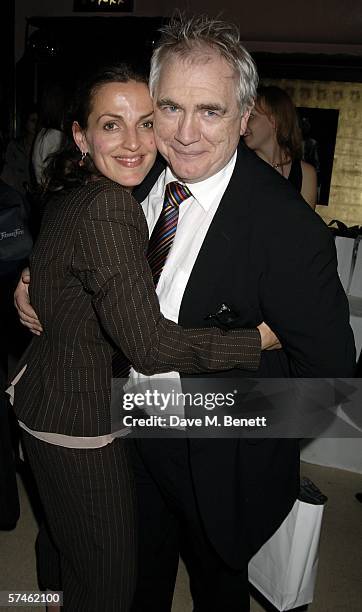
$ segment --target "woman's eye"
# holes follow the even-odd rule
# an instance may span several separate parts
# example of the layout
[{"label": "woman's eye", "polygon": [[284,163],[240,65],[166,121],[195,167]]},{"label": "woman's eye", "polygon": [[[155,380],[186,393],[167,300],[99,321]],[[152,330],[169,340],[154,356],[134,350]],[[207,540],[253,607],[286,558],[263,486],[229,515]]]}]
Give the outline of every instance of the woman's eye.
[{"label": "woman's eye", "polygon": [[117,125],[116,123],[112,121],[113,122],[108,122],[105,124],[104,125],[104,129],[107,131],[111,131],[117,127]]},{"label": "woman's eye", "polygon": [[147,129],[152,129],[153,127],[153,121],[147,121],[143,123],[142,126],[143,127]]}]

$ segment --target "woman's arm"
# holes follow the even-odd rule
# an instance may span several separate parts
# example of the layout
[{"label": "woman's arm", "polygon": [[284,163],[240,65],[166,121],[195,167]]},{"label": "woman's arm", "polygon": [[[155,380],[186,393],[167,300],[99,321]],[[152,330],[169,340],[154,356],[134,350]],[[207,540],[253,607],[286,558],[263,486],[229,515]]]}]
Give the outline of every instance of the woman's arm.
[{"label": "woman's arm", "polygon": [[[30,270],[28,267],[23,270],[14,295],[14,304],[18,314],[20,322],[32,332],[36,335],[39,335],[44,331],[37,315],[29,300]],[[259,331],[261,339],[261,346],[262,350],[272,350],[281,348],[281,345],[277,337],[266,323],[264,321],[256,327]]]},{"label": "woman's arm", "polygon": [[137,370],[146,374],[175,370],[187,373],[215,370],[225,370],[236,366],[254,370],[258,368],[260,358],[261,338],[258,329],[233,330],[227,333],[217,328],[185,329],[162,317],[150,270],[145,254],[147,243],[147,229],[142,210],[129,193],[116,186],[107,186],[93,200],[81,224],[74,253],[73,272],[81,281],[86,291],[92,295],[92,302],[101,325],[114,342],[125,354]]},{"label": "woman's arm", "polygon": [[315,168],[310,164],[303,161],[301,162],[302,172],[302,182],[301,195],[314,211],[316,206],[317,200],[317,174]]},{"label": "woman's arm", "polygon": [[[122,190],[114,187],[111,194],[109,189],[94,201],[79,233],[79,244],[74,256],[74,272],[81,280],[84,286],[93,296],[93,303],[104,328],[117,344],[124,350],[139,371],[148,365],[155,372],[154,362],[158,362],[158,371],[167,371],[179,364],[183,371],[201,371],[205,369],[227,369],[239,363],[242,367],[256,369],[260,354],[260,341],[262,349],[280,348],[277,337],[264,322],[257,329],[232,331],[227,334],[215,328],[184,330],[174,323],[163,318],[159,311],[159,306],[149,268],[144,255],[147,242],[146,224],[140,207]],[[35,334],[40,334],[43,330],[36,313],[29,302],[28,288],[30,280],[30,270],[25,268],[15,293],[15,303],[21,322]],[[114,321],[115,308],[119,310]]]}]

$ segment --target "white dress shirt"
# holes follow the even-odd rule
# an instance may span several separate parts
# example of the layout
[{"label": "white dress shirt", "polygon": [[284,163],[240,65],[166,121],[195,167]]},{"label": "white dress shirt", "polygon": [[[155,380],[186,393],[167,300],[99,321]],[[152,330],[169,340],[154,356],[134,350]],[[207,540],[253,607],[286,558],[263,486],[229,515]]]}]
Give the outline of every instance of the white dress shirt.
[{"label": "white dress shirt", "polygon": [[[237,151],[226,166],[216,174],[198,183],[186,184],[192,193],[191,197],[181,203],[176,234],[158,283],[156,290],[159,299],[161,312],[167,318],[177,323],[183,295],[199,252],[209,228],[233,173],[236,161]],[[165,191],[167,184],[178,180],[168,167],[161,175],[146,199],[141,203],[148,225],[150,236],[162,210]],[[181,391],[180,377],[178,372],[170,372],[154,375],[150,377],[137,372],[132,367],[129,381],[125,388],[129,391],[136,383],[147,383],[147,387],[152,389],[152,380],[162,378],[175,378],[175,391]]]}]

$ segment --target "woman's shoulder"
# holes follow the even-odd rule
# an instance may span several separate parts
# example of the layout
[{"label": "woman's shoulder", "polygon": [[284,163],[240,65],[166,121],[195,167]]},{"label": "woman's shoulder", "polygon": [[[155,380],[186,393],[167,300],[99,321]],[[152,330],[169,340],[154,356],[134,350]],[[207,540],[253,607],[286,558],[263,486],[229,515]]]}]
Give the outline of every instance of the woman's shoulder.
[{"label": "woman's shoulder", "polygon": [[101,219],[115,219],[119,221],[130,222],[138,224],[144,222],[144,215],[140,206],[129,191],[119,184],[105,177],[101,177],[98,179],[90,181],[78,189],[75,196],[84,200],[86,208],[91,216]]},{"label": "woman's shoulder", "polygon": [[316,170],[313,165],[303,160],[301,160],[301,167],[303,175],[303,176],[308,177],[315,177],[316,175]]},{"label": "woman's shoulder", "polygon": [[124,200],[128,202],[134,201],[134,199],[129,191],[124,187],[118,183],[104,176],[99,176],[85,182],[79,189],[85,194],[87,193],[91,197],[97,197],[98,195],[105,196],[103,195],[109,196],[113,195],[123,201]]}]

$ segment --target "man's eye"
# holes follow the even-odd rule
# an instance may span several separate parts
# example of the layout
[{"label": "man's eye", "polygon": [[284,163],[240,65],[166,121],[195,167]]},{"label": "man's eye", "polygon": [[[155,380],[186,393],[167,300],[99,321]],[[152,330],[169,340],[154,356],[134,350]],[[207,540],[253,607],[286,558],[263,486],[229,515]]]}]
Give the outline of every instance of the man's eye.
[{"label": "man's eye", "polygon": [[212,110],[206,110],[205,112],[205,116],[208,117],[212,117],[217,116],[217,112]]},{"label": "man's eye", "polygon": [[164,107],[164,110],[170,113],[174,113],[178,111],[180,109],[177,106],[173,105],[169,105]]}]

